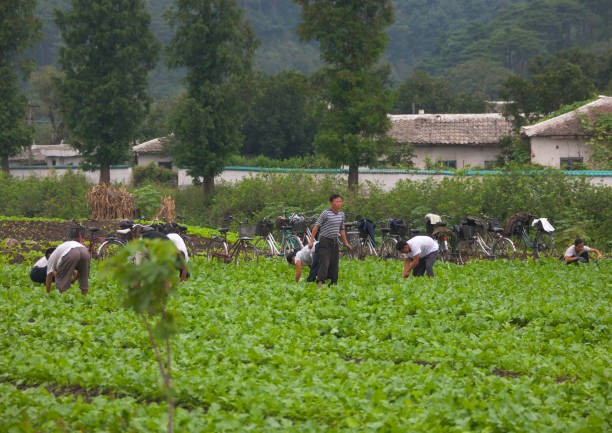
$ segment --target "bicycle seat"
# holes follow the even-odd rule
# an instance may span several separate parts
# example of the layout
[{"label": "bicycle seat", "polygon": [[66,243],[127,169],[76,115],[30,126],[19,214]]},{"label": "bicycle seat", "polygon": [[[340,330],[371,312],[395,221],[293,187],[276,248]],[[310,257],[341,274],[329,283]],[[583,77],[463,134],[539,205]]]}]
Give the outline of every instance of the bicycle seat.
[{"label": "bicycle seat", "polygon": [[250,241],[254,239],[252,237],[242,236],[238,238],[240,239],[238,240],[241,240]]},{"label": "bicycle seat", "polygon": [[420,230],[419,229],[411,228],[410,230],[411,234],[416,235],[414,234],[419,234],[420,232]]},{"label": "bicycle seat", "polygon": [[288,225],[284,225],[280,227],[282,228],[280,229],[285,230],[290,230],[294,227]]},{"label": "bicycle seat", "polygon": [[388,234],[390,231],[390,229],[388,228],[381,228],[381,233],[386,234]]},{"label": "bicycle seat", "polygon": [[499,233],[503,232],[503,228],[499,227],[494,227],[489,230],[495,233]]},{"label": "bicycle seat", "polygon": [[220,228],[218,231],[223,234],[225,234],[231,229],[227,228]]},{"label": "bicycle seat", "polygon": [[98,232],[100,229],[97,227],[88,227],[88,230],[93,233]]}]

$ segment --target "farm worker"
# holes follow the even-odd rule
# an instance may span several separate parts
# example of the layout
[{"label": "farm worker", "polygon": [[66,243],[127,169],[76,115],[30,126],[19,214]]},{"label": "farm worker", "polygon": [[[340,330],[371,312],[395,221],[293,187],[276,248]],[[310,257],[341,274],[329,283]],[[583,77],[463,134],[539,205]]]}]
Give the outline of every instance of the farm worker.
[{"label": "farm worker", "polygon": [[41,257],[34,265],[30,273],[30,277],[32,281],[41,284],[45,284],[46,280],[47,270],[47,266],[48,260],[51,254],[56,248],[48,248],[45,252],[45,256]]},{"label": "farm worker", "polygon": [[567,264],[572,263],[577,264],[581,262],[589,262],[589,252],[593,252],[596,256],[596,260],[599,260],[602,256],[599,250],[591,247],[586,246],[582,239],[578,238],[574,242],[566,251],[564,255],[564,259]]},{"label": "farm worker", "polygon": [[339,234],[345,247],[351,249],[346,236],[344,224],[345,214],[341,210],[343,199],[339,194],[332,194],[329,198],[330,208],[322,212],[315,223],[312,231],[312,235],[308,244],[309,249],[313,247],[315,236],[319,233],[319,248],[318,252],[319,262],[319,268],[317,272],[317,281],[319,288],[327,279],[331,280],[330,284],[336,284],[338,279],[339,265],[339,253],[338,236]]},{"label": "farm worker", "polygon": [[47,293],[50,293],[52,281],[55,278],[56,287],[61,294],[69,289],[73,281],[72,277],[76,270],[82,295],[88,294],[89,284],[88,280],[89,276],[90,255],[86,248],[80,243],[76,241],[68,241],[59,245],[49,257],[47,265],[47,274],[45,283]]},{"label": "farm worker", "polygon": [[[171,233],[165,234],[151,228],[144,228],[142,236],[143,239],[164,239],[172,241],[177,249],[178,259],[177,268],[179,271],[180,277],[180,281],[184,281],[190,277],[187,266],[187,262],[189,261],[189,257],[186,245],[182,238],[177,233]],[[142,259],[142,257],[137,257],[137,261]]]},{"label": "farm worker", "polygon": [[180,263],[180,281],[184,281],[190,277],[190,275],[188,271],[187,264],[189,261],[189,256],[188,251],[186,245],[184,241],[179,234],[175,233],[169,233],[165,236],[174,243],[177,249],[179,257]]},{"label": "farm worker", "polygon": [[419,235],[407,240],[402,240],[397,243],[396,249],[407,256],[404,263],[403,278],[408,278],[411,270],[414,277],[418,277],[423,276],[426,272],[429,277],[434,277],[433,267],[438,255],[439,246],[436,240],[428,236]]},{"label": "farm worker", "polygon": [[295,250],[287,254],[286,258],[289,264],[292,264],[296,266],[295,280],[297,284],[301,277],[303,265],[311,267],[306,282],[315,282],[317,275],[317,271],[319,266],[318,247],[319,242],[314,242],[312,249],[307,245],[299,250]]}]

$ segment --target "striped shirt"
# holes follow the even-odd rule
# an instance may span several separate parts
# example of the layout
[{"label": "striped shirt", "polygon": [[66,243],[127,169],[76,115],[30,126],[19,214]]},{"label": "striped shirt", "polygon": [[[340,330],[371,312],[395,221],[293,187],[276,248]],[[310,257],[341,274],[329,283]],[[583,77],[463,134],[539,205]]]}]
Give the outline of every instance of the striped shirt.
[{"label": "striped shirt", "polygon": [[319,235],[323,237],[328,238],[334,239],[338,237],[340,231],[344,229],[344,218],[345,216],[344,212],[340,211],[337,213],[333,212],[330,208],[321,213],[316,222],[319,227]]}]

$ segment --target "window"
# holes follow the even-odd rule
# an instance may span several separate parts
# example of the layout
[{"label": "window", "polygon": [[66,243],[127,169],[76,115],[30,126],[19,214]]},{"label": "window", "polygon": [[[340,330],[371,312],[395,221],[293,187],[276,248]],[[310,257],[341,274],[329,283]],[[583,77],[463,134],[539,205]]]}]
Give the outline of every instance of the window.
[{"label": "window", "polygon": [[172,162],[166,161],[167,162],[162,161],[158,161],[158,166],[163,168],[172,169]]},{"label": "window", "polygon": [[444,167],[454,169],[458,168],[457,167],[457,161],[455,160],[448,160],[446,161],[442,161],[443,168]]},{"label": "window", "polygon": [[584,168],[583,161],[583,157],[568,157],[564,158],[560,158],[560,167],[561,169],[570,170],[577,170],[582,169]]}]

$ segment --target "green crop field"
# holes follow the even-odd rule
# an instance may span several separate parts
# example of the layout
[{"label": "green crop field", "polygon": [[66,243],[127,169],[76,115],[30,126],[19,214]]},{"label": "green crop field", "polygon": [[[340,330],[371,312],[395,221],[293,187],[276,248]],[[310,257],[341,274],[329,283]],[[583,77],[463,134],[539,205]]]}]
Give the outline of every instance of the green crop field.
[{"label": "green crop field", "polygon": [[[328,288],[293,283],[293,269],[281,259],[237,266],[196,260],[191,267],[192,277],[174,293],[169,307],[178,317],[179,333],[172,338],[174,384],[177,406],[174,425],[177,432],[585,432],[610,432],[611,363],[610,344],[612,266],[608,260],[579,266],[567,266],[557,260],[473,262],[463,266],[437,263],[435,279],[400,279],[401,262],[341,261],[340,285]],[[98,263],[93,263],[90,295],[82,297],[77,287],[62,295],[46,293],[28,280],[28,265],[3,265],[0,269],[0,432],[156,432],[166,430],[167,406],[149,341],[139,317],[122,306],[123,288],[102,279]]]}]

